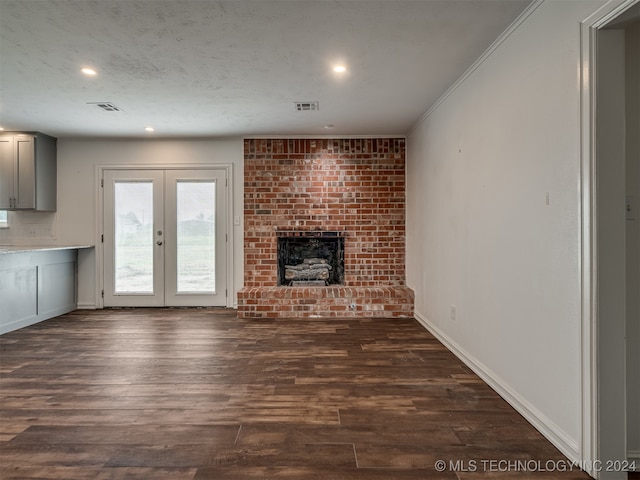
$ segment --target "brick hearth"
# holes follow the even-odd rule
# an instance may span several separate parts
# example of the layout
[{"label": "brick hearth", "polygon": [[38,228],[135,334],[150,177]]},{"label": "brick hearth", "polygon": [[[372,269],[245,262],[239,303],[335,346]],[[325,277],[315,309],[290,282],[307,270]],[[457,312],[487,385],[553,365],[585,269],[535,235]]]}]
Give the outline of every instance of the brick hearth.
[{"label": "brick hearth", "polygon": [[[238,293],[238,313],[241,318],[326,316],[333,317],[408,317],[413,315],[413,291],[405,285],[405,142],[399,138],[378,138],[374,139],[249,139],[244,142],[245,171],[244,202],[245,237],[244,242],[245,268],[244,288]],[[334,231],[344,233],[344,285],[318,286],[277,286],[277,233],[282,231]]]}]

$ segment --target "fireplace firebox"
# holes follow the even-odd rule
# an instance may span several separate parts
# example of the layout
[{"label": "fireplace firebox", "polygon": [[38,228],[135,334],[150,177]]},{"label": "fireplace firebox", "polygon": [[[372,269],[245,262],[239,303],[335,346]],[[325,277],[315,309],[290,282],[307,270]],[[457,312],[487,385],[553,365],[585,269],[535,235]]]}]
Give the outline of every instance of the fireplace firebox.
[{"label": "fireplace firebox", "polygon": [[278,285],[285,286],[318,286],[344,284],[344,236],[343,232],[317,231],[287,231],[277,233],[278,279]]}]

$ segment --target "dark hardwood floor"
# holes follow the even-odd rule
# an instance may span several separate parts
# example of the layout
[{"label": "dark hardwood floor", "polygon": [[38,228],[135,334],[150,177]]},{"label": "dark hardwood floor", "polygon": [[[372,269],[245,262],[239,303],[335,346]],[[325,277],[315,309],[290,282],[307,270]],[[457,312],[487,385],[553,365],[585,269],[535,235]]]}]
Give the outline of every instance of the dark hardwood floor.
[{"label": "dark hardwood floor", "polygon": [[549,471],[562,462],[570,463],[549,442],[414,320],[238,320],[233,311],[202,309],[126,309],[75,312],[0,337],[0,479],[246,480],[257,479],[315,480],[472,479],[480,478],[585,479],[590,477],[579,471]]}]

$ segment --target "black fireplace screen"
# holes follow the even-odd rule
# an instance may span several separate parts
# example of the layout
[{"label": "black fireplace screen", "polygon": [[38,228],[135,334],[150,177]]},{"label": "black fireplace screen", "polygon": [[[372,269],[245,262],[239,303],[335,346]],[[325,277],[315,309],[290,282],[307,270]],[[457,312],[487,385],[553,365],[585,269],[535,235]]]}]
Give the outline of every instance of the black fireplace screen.
[{"label": "black fireplace screen", "polygon": [[277,240],[278,270],[278,285],[328,285],[344,283],[344,237],[338,232],[296,232],[285,236],[278,236]]}]

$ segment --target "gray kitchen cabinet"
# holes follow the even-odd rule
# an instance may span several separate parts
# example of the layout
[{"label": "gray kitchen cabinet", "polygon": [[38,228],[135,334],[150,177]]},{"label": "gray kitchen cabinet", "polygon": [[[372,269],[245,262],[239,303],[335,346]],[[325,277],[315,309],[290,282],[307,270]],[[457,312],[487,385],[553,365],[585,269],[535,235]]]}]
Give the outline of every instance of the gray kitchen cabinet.
[{"label": "gray kitchen cabinet", "polygon": [[43,247],[23,248],[0,247],[0,335],[75,310],[77,306],[77,248],[52,247],[50,251]]},{"label": "gray kitchen cabinet", "polygon": [[24,209],[46,211],[56,211],[57,157],[56,139],[41,133],[26,133],[6,132],[0,135],[0,210],[19,210]]}]

